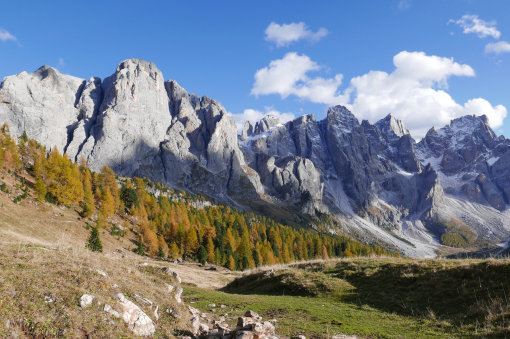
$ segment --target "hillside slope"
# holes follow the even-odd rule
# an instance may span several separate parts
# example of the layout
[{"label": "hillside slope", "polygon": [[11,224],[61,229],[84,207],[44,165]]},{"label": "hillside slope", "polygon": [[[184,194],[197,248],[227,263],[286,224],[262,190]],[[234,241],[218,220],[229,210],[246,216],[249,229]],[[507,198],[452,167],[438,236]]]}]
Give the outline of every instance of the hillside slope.
[{"label": "hillside slope", "polygon": [[[159,270],[146,269],[142,264],[164,266],[179,274],[183,281],[205,288],[218,288],[237,275],[226,271],[211,271],[189,262],[180,264],[157,261],[135,254],[134,235],[128,231],[126,236],[112,235],[105,228],[99,232],[103,245],[103,253],[92,252],[85,247],[90,233],[90,220],[81,218],[74,209],[38,202],[30,196],[17,204],[11,200],[18,194],[15,190],[16,181],[6,173],[2,173],[2,182],[6,184],[11,194],[0,192],[0,297],[0,337],[24,338],[55,337],[112,338],[136,336],[123,321],[105,311],[107,304],[120,311],[117,295],[121,293],[134,302],[155,322],[155,337],[172,337],[194,331],[189,320],[193,317],[186,306],[175,299],[180,285],[172,275],[168,275]],[[80,307],[80,298],[85,294],[94,295],[94,300],[91,306],[84,308]],[[113,218],[111,222],[120,224],[121,220]],[[174,290],[169,290],[168,285],[174,286]]]}]

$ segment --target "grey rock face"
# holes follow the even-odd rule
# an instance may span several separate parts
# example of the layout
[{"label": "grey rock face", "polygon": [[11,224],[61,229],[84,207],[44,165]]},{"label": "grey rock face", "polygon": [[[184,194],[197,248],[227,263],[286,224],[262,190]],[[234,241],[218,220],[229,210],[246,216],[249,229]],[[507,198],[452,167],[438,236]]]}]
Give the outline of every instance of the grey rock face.
[{"label": "grey rock face", "polygon": [[476,179],[476,182],[480,187],[483,194],[491,206],[499,210],[505,209],[505,201],[500,191],[496,185],[488,178],[483,174],[479,174]]},{"label": "grey rock face", "polygon": [[494,182],[497,186],[503,193],[506,203],[510,202],[510,151],[505,152],[493,165],[490,170],[491,176]]},{"label": "grey rock face", "polygon": [[114,75],[104,81],[104,96],[97,122],[91,135],[84,144],[91,143],[93,138],[94,145],[90,153],[85,153],[89,150],[83,150],[78,155],[86,158],[95,170],[99,170],[102,165],[106,164],[116,171],[122,174],[133,175],[151,172],[151,177],[157,176],[161,171],[162,166],[159,155],[159,147],[171,122],[171,116],[169,106],[169,100],[165,88],[163,76],[153,63],[137,60],[126,60],[119,65]]},{"label": "grey rock face", "polygon": [[280,123],[279,117],[271,114],[266,116],[258,122],[255,125],[253,134],[260,134],[265,132],[276,126]]},{"label": "grey rock face", "polygon": [[377,190],[377,184],[376,177],[385,173],[388,169],[387,165],[384,160],[380,158],[370,143],[358,121],[351,112],[341,106],[337,106],[328,110],[325,126],[326,142],[329,151],[332,156],[332,163],[337,175],[342,178],[345,192],[353,201],[356,208],[367,207],[374,198]]},{"label": "grey rock face", "polygon": [[84,87],[76,106],[78,110],[78,121],[74,122],[69,130],[68,137],[69,142],[64,150],[72,159],[78,160],[77,155],[83,151],[84,154],[90,154],[91,149],[83,149],[84,142],[89,138],[92,128],[96,122],[97,114],[103,98],[103,89],[101,85],[101,79],[97,78],[90,78]]},{"label": "grey rock face", "polygon": [[29,137],[33,138],[50,148],[56,146],[62,152],[68,143],[68,133],[73,129],[73,125],[78,119],[79,111],[76,107],[81,92],[85,85],[85,80],[67,75],[60,74],[56,69],[48,66],[43,66],[34,72],[29,74],[25,72],[4,78],[0,86],[0,121],[9,124],[12,133],[18,135],[26,131]]},{"label": "grey rock face", "polygon": [[241,140],[245,140],[246,139],[254,134],[254,128],[250,121],[246,121],[243,127],[243,129],[240,138]]},{"label": "grey rock face", "polygon": [[177,186],[190,188],[196,192],[224,198],[237,195],[254,196],[260,187],[259,177],[246,166],[243,155],[239,147],[235,122],[221,105],[215,101],[206,97],[200,98],[186,93],[175,81],[171,81],[166,84],[172,110],[173,120],[161,145],[162,151],[161,155],[166,175],[166,180]]},{"label": "grey rock face", "polygon": [[308,159],[295,156],[289,156],[277,159],[276,161],[274,157],[270,157],[265,164],[265,168],[261,173],[261,181],[268,187],[274,188],[274,193],[282,200],[292,205],[296,205],[300,203],[307,206],[309,214],[314,214],[314,202],[319,202],[322,197],[322,186],[320,173],[315,167],[312,161]]},{"label": "grey rock face", "polygon": [[256,135],[261,134],[268,131],[274,127],[280,124],[280,120],[278,116],[270,114],[254,124],[248,121],[246,121],[241,134],[240,139],[243,140],[247,139],[249,137]]}]

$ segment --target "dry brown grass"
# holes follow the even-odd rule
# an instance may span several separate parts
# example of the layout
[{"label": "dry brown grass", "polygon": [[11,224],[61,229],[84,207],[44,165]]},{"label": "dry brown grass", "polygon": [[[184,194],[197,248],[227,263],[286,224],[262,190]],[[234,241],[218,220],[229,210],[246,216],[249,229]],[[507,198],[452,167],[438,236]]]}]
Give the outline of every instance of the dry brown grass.
[{"label": "dry brown grass", "polygon": [[[139,263],[146,262],[168,266],[180,275],[184,282],[207,288],[219,288],[231,281],[238,273],[211,270],[193,263],[176,264],[149,259],[133,253],[135,236],[128,231],[126,237],[112,236],[106,228],[99,231],[105,253],[94,253],[84,247],[90,233],[88,225],[95,225],[91,219],[82,220],[74,208],[63,208],[47,203],[36,202],[32,196],[16,204],[11,200],[20,193],[15,188],[16,180],[1,172],[10,190],[10,195],[0,191],[0,320],[0,337],[59,337],[130,338],[134,336],[121,320],[113,318],[103,311],[104,304],[116,305],[113,296],[120,291],[137,304],[154,320],[154,308],[136,300],[135,294],[159,304],[156,336],[170,337],[188,329],[189,315],[184,305],[176,303],[173,293],[169,293],[166,284],[176,285],[175,279],[159,270],[152,271],[139,268]],[[92,306],[85,309],[79,308],[79,299],[86,292],[96,297]],[[182,316],[179,320],[164,311],[169,308],[177,311]],[[114,223],[133,228],[124,220],[112,219]],[[53,298],[56,302],[45,302],[46,298]],[[98,271],[106,272],[107,276],[100,275]]]}]

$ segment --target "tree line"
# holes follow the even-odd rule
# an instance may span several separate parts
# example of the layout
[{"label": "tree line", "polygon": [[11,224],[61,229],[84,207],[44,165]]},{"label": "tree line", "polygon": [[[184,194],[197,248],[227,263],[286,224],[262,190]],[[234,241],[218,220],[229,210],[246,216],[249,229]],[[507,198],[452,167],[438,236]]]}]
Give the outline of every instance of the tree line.
[{"label": "tree line", "polygon": [[93,218],[99,228],[107,226],[114,216],[122,218],[126,225],[131,225],[136,237],[137,246],[136,250],[139,254],[168,259],[184,258],[221,265],[233,270],[241,270],[266,265],[319,258],[347,257],[391,254],[377,245],[363,244],[346,235],[321,234],[311,229],[295,228],[281,224],[267,217],[221,205],[203,205],[197,203],[205,198],[182,191],[177,191],[159,183],[154,183],[145,178],[119,178],[108,166],[104,166],[99,173],[92,172],[83,158],[75,163],[55,147],[49,151],[24,133],[16,143],[9,134],[8,125],[3,125],[0,130],[0,163],[5,170],[12,171],[27,170],[34,178],[34,192],[38,200],[61,205],[78,207],[83,218]]}]

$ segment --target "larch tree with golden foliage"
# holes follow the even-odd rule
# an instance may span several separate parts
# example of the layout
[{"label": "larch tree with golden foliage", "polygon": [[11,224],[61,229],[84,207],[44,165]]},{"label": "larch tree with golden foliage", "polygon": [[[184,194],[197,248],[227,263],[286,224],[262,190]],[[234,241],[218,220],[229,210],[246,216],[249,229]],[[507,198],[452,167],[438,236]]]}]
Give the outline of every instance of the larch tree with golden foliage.
[{"label": "larch tree with golden foliage", "polygon": [[50,154],[46,163],[47,168],[46,171],[48,178],[49,184],[47,185],[48,191],[57,201],[60,205],[67,205],[79,203],[83,198],[83,186],[80,177],[80,173],[78,167],[68,159],[66,155],[62,156],[56,147]]},{"label": "larch tree with golden foliage", "polygon": [[94,212],[95,208],[95,204],[94,195],[92,189],[92,179],[89,168],[82,168],[82,173],[81,177],[82,181],[84,194],[83,201],[83,206],[82,217],[90,217]]}]

